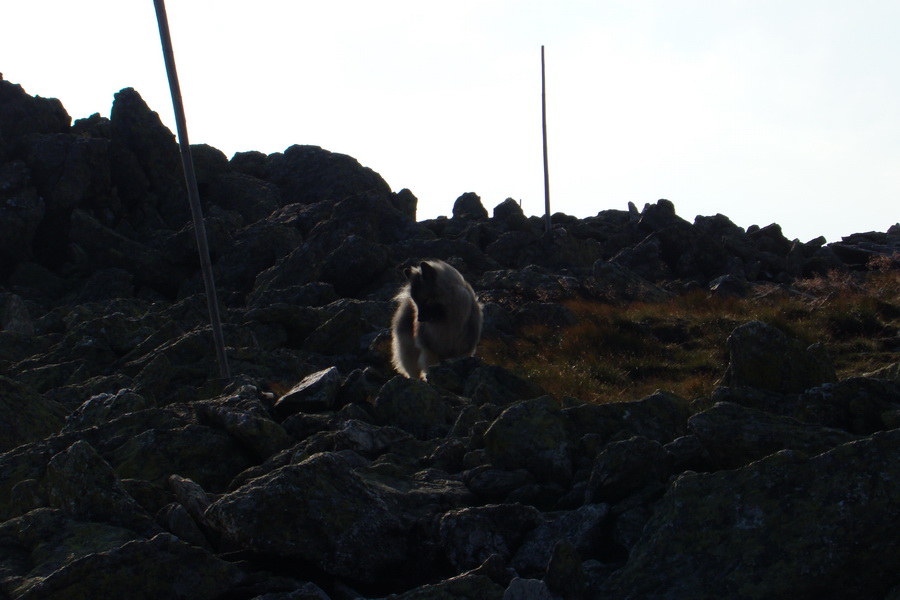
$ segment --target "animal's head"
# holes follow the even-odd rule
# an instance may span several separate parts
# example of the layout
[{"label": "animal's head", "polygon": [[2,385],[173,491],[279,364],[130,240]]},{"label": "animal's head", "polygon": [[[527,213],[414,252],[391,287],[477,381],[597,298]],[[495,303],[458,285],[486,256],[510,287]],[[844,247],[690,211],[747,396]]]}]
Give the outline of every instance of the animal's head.
[{"label": "animal's head", "polygon": [[430,263],[423,260],[418,266],[404,269],[404,274],[410,283],[410,295],[417,307],[417,320],[421,322],[437,321],[444,317],[446,310],[443,303],[445,295],[442,291],[441,278],[441,271]]}]

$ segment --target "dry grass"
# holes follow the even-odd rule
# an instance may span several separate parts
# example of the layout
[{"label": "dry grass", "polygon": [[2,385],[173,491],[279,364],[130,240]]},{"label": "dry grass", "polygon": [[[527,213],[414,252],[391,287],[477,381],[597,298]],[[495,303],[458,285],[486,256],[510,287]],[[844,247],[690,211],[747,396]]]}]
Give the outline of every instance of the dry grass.
[{"label": "dry grass", "polygon": [[687,398],[708,396],[727,366],[726,338],[736,326],[751,320],[764,321],[805,342],[825,344],[840,378],[857,375],[897,362],[896,343],[900,322],[900,273],[888,260],[882,269],[868,272],[864,277],[838,273],[801,281],[789,290],[774,286],[757,290],[757,295],[744,299],[710,297],[706,292],[692,292],[661,303],[635,303],[619,306],[581,300],[567,303],[579,321],[572,327],[530,326],[523,328],[513,340],[484,339],[478,353],[485,361],[503,366],[542,385],[551,394],[599,402],[635,400],[662,388]]}]

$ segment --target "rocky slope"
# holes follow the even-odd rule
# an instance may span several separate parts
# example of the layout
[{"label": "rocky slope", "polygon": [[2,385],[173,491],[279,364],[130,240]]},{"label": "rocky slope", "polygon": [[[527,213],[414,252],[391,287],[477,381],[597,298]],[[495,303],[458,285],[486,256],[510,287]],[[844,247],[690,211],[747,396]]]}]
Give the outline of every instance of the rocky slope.
[{"label": "rocky slope", "polygon": [[434,370],[427,383],[394,377],[386,358],[387,329],[403,266],[426,256],[449,261],[474,284],[485,304],[485,336],[514,336],[519,325],[559,314],[557,302],[578,296],[607,302],[658,300],[691,288],[741,296],[762,283],[780,283],[833,270],[856,272],[898,261],[900,227],[851,236],[837,243],[789,241],[776,224],[744,231],[720,214],[685,222],[667,200],[581,219],[555,214],[552,234],[509,199],[488,212],[474,193],[459,197],[450,218],[415,222],[416,198],[408,189],[393,193],[381,177],[352,158],[310,146],[293,146],[282,153],[225,155],[210,146],[193,147],[233,379],[219,380],[176,142],[133,89],[118,92],[110,117],[72,121],[59,101],[30,96],[14,83],[0,83],[0,598],[256,598],[275,599],[426,598],[881,598],[900,600],[900,382],[896,371],[838,381],[825,355],[760,322],[745,323],[728,338],[729,371],[709,398],[685,399],[663,391],[633,402],[601,405],[548,396],[534,384],[477,358],[451,361]]}]

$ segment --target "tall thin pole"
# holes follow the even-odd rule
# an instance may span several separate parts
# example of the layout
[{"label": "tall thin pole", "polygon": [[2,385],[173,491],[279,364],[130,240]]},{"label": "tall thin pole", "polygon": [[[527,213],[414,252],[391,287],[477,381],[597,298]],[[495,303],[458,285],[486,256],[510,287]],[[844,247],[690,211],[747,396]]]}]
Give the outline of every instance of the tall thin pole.
[{"label": "tall thin pole", "polygon": [[547,134],[546,101],[546,85],[545,70],[544,47],[542,44],[541,49],[541,77],[542,99],[542,120],[543,142],[543,161],[544,183],[545,214],[546,228],[548,234],[552,229],[550,206],[549,172],[548,165]]},{"label": "tall thin pole", "polygon": [[175,63],[164,0],[154,0],[167,74],[175,115],[179,143],[195,234],[197,242],[213,335],[221,377],[230,380],[230,375],[225,348],[213,275],[199,194],[187,131],[185,115]]}]

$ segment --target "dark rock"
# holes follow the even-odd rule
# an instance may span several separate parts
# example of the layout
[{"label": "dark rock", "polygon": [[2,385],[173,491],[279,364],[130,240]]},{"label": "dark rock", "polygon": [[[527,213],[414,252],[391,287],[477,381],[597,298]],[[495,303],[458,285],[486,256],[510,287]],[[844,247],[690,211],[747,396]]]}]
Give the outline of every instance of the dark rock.
[{"label": "dark rock", "polygon": [[210,551],[213,550],[197,523],[190,515],[185,507],[177,503],[167,505],[158,511],[155,518],[156,523],[179,539],[191,545]]},{"label": "dark rock", "polygon": [[168,296],[173,297],[184,278],[185,271],[178,268],[166,260],[160,252],[131,239],[105,226],[82,210],[75,210],[71,216],[70,240],[85,252],[84,258],[75,258],[79,263],[78,268],[88,272],[98,267],[105,267],[122,269],[132,274],[138,286],[149,286]]},{"label": "dark rock", "polygon": [[8,332],[15,335],[30,336],[34,335],[34,323],[30,316],[28,308],[24,301],[20,296],[13,294],[6,294],[0,293],[0,331]]},{"label": "dark rock", "polygon": [[111,179],[109,156],[109,140],[100,138],[80,137],[59,133],[61,134],[28,136],[24,141],[24,157],[39,193],[45,201],[48,216],[63,215],[80,206],[105,207],[110,205],[109,199]]},{"label": "dark rock", "polygon": [[782,450],[792,450],[798,456],[813,456],[858,438],[844,431],[806,424],[788,417],[771,415],[761,411],[721,401],[711,408],[690,418],[688,423],[691,431],[697,437],[707,453],[710,461],[718,468],[735,468],[743,466]]},{"label": "dark rock", "polygon": [[588,504],[576,510],[546,515],[538,526],[530,532],[512,562],[512,566],[523,576],[543,576],[546,572],[556,544],[561,541],[567,541],[581,556],[590,557],[598,553],[598,545],[603,534],[603,528],[609,513],[609,507],[604,504]]},{"label": "dark rock", "polygon": [[233,171],[254,177],[262,180],[266,179],[268,171],[268,163],[269,159],[268,155],[258,151],[236,152],[229,162],[229,166]]},{"label": "dark rock", "polygon": [[87,442],[79,441],[55,456],[47,464],[47,489],[50,506],[59,509],[75,520],[91,522],[106,522],[131,529],[144,536],[151,536],[159,531],[148,514],[141,507],[120,485],[113,470]]},{"label": "dark rock", "polygon": [[900,449],[900,433],[893,431],[841,446],[817,457],[802,460],[785,451],[737,470],[706,474],[685,474],[676,481],[657,508],[625,566],[611,575],[598,592],[605,597],[669,598],[673,597],[722,598],[722,594],[752,598],[840,596],[857,598],[882,597],[898,583],[892,565],[900,554],[900,545],[893,529],[884,526],[898,518],[898,475],[894,456]]},{"label": "dark rock", "polygon": [[467,192],[457,198],[453,207],[452,214],[455,219],[473,220],[486,219],[488,214],[481,201],[481,198],[476,194],[472,192]]},{"label": "dark rock", "polygon": [[900,409],[900,382],[866,377],[855,377],[809,389],[801,395],[798,404],[798,417],[804,421],[815,423],[828,427],[838,428],[859,435],[868,435],[878,431],[896,428],[890,416]]},{"label": "dark rock", "polygon": [[390,424],[406,431],[422,441],[445,436],[453,424],[454,416],[443,398],[429,385],[421,381],[396,376],[383,386],[374,403],[374,416],[379,423]]},{"label": "dark rock", "polygon": [[671,473],[670,457],[659,442],[638,436],[629,439],[609,444],[597,457],[590,478],[586,500],[590,503],[608,502],[615,503],[649,487],[661,489]]},{"label": "dark rock", "polygon": [[687,433],[687,421],[690,415],[689,402],[669,392],[656,392],[655,394],[634,402],[612,403],[602,405],[585,403],[563,409],[579,436],[597,434],[606,442],[630,439],[635,436],[640,436],[665,444]]},{"label": "dark rock", "polygon": [[321,280],[332,285],[339,296],[346,297],[351,297],[355,296],[379,277],[387,269],[389,261],[389,254],[385,247],[355,235],[351,235],[336,249],[325,258],[321,268]]},{"label": "dark rock", "polygon": [[511,198],[508,198],[493,209],[493,219],[503,224],[508,230],[515,231],[526,231],[530,229],[530,224],[522,209],[520,204]]},{"label": "dark rock", "polygon": [[225,209],[234,211],[240,214],[246,224],[251,224],[266,218],[282,205],[280,192],[276,186],[251,176],[240,173],[223,172],[209,182],[202,195],[206,201]]},{"label": "dark rock", "polygon": [[278,413],[285,416],[299,412],[317,412],[334,408],[338,391],[343,380],[337,368],[329,366],[329,368],[309,375],[280,397],[275,404],[275,408]]},{"label": "dark rock", "polygon": [[107,302],[115,299],[133,297],[135,288],[133,274],[121,268],[110,267],[99,269],[91,274],[81,287],[74,301],[79,304],[94,302]]},{"label": "dark rock", "polygon": [[292,440],[281,426],[271,419],[265,408],[257,398],[257,388],[248,385],[241,388],[233,395],[197,404],[197,412],[202,422],[207,423],[228,433],[259,460],[263,460],[292,444]]},{"label": "dark rock", "polygon": [[806,347],[798,340],[789,337],[777,328],[758,321],[753,321],[736,328],[728,338],[729,364],[720,384],[734,387],[747,386],[780,393],[799,393],[821,384],[837,381],[834,369],[822,346]]},{"label": "dark rock", "polygon": [[489,466],[480,466],[467,471],[464,475],[466,485],[474,494],[488,501],[501,501],[507,497],[516,490],[534,484],[534,478],[525,468],[512,471],[493,468]]},{"label": "dark rock", "polygon": [[496,584],[487,576],[476,574],[465,574],[434,584],[427,585],[396,595],[391,595],[389,600],[452,600],[462,598],[469,600],[501,600],[505,598],[504,589]]},{"label": "dark rock", "polygon": [[112,181],[124,205],[128,207],[132,222],[142,227],[180,229],[191,219],[180,154],[174,135],[163,125],[157,113],[151,111],[139,94],[133,88],[126,88],[115,94],[114,101],[110,113],[110,127],[111,137],[110,156]]},{"label": "dark rock", "polygon": [[545,262],[545,248],[540,242],[540,238],[530,231],[510,231],[503,234],[495,241],[488,245],[485,249],[485,254],[492,260],[506,267],[516,269],[535,264],[541,264]]},{"label": "dark rock", "polygon": [[152,408],[154,403],[129,389],[121,389],[116,393],[102,393],[91,397],[80,405],[77,409],[66,417],[65,431],[78,431],[94,426],[99,426],[124,415]]},{"label": "dark rock", "polygon": [[657,231],[677,225],[683,225],[689,223],[676,215],[674,204],[670,201],[665,199],[660,199],[654,204],[646,204],[640,214],[640,218],[638,224],[641,228],[647,231]]},{"label": "dark rock", "polygon": [[493,463],[504,469],[526,469],[542,482],[568,483],[572,475],[570,426],[556,400],[548,396],[515,403],[507,408],[494,422],[484,434],[485,447]]},{"label": "dark rock", "polygon": [[620,262],[606,262],[598,259],[593,266],[593,274],[597,281],[594,287],[595,292],[600,298],[610,301],[630,301],[657,302],[670,298],[672,294],[639,275]]},{"label": "dark rock", "polygon": [[558,600],[558,597],[552,593],[544,581],[536,579],[529,579],[515,578],[510,583],[503,595],[503,600]]},{"label": "dark rock", "polygon": [[669,455],[673,472],[680,472],[688,470],[701,471],[705,471],[710,470],[710,458],[706,449],[697,437],[693,435],[688,435],[677,438],[663,447]]},{"label": "dark rock", "polygon": [[344,304],[337,312],[308,335],[302,345],[303,350],[327,355],[358,354],[366,350],[368,345],[363,338],[374,329],[363,317],[363,309],[358,303]]},{"label": "dark rock", "polygon": [[375,458],[388,452],[402,453],[405,447],[419,449],[416,444],[411,443],[414,439],[412,435],[400,428],[387,426],[381,427],[353,419],[344,422],[340,429],[334,432],[332,439],[335,450],[350,450],[368,458]]},{"label": "dark rock", "polygon": [[279,187],[283,201],[287,204],[294,203],[313,204],[324,200],[334,202],[361,194],[374,194],[385,197],[390,196],[390,188],[380,176],[369,168],[362,167],[356,159],[345,155],[333,153],[316,146],[293,145],[281,153],[271,154],[266,162],[266,180]]},{"label": "dark rock", "polygon": [[727,402],[754,409],[775,415],[788,416],[796,416],[798,398],[796,394],[787,394],[761,389],[746,387],[735,387],[719,386],[714,389],[710,398],[695,402],[697,413],[719,402]]},{"label": "dark rock", "polygon": [[569,541],[565,539],[555,544],[544,579],[548,589],[559,597],[569,600],[578,600],[585,597],[587,581],[581,558],[575,546]]},{"label": "dark rock", "polygon": [[26,443],[38,440],[57,432],[62,428],[66,412],[65,408],[57,403],[46,399],[32,390],[6,377],[0,376],[0,452],[6,451]]},{"label": "dark rock", "polygon": [[64,515],[62,511],[48,508],[41,508],[0,523],[0,539],[5,550],[0,556],[4,577],[0,585],[0,591],[8,597],[30,597],[53,597],[47,593],[37,595],[33,593],[36,587],[40,588],[55,573],[86,557],[113,552],[122,545],[135,540],[138,536],[131,530],[102,523],[86,523],[73,521]]},{"label": "dark rock", "polygon": [[[179,429],[160,429],[148,428],[125,440],[117,447],[104,453],[104,458],[113,466],[119,478],[137,478],[147,480],[161,485],[173,474],[179,474],[198,482],[203,488],[215,492],[224,490],[235,475],[250,466],[253,461],[237,441],[226,433],[211,428],[188,424]],[[145,416],[138,413],[138,418]]]},{"label": "dark rock", "polygon": [[506,563],[513,557],[529,531],[537,525],[539,513],[535,508],[521,505],[488,505],[481,507],[464,508],[446,513],[440,518],[440,536],[441,544],[452,566],[459,572],[474,569],[495,554]]},{"label": "dark rock", "polygon": [[413,567],[409,531],[417,517],[409,511],[410,501],[431,499],[435,510],[441,500],[452,503],[458,494],[448,483],[439,484],[430,491],[423,489],[426,483],[357,468],[360,463],[339,453],[320,453],[298,464],[285,466],[265,476],[252,480],[239,489],[224,496],[210,506],[206,515],[214,527],[234,543],[264,554],[307,560],[326,572],[353,580],[368,582],[391,580],[408,572]]},{"label": "dark rock", "polygon": [[207,144],[191,144],[190,150],[195,172],[196,180],[201,193],[210,183],[224,174],[229,170],[228,160],[223,152]]},{"label": "dark rock", "polygon": [[33,133],[44,134],[64,133],[69,127],[72,120],[59,100],[54,98],[45,98],[38,96],[29,96],[21,85],[11,83],[0,78],[0,137],[8,144],[12,144],[19,140],[22,136]]},{"label": "dark rock", "polygon": [[715,296],[725,298],[729,297],[742,298],[746,297],[750,289],[750,285],[744,280],[732,275],[724,275],[717,278],[710,283],[709,288],[710,292]]},{"label": "dark rock", "polygon": [[481,272],[498,267],[497,263],[487,258],[479,247],[465,240],[438,239],[422,238],[400,241],[391,246],[393,250],[392,259],[395,263],[401,263],[412,257],[425,257],[443,260],[458,269],[464,276],[468,276],[467,270]]},{"label": "dark rock", "polygon": [[[28,598],[92,598],[98,590],[116,597],[128,597],[145,599],[162,598],[180,598],[213,599],[244,588],[248,591],[253,589],[253,580],[237,567],[215,557],[206,551],[183,542],[169,534],[160,534],[148,540],[136,539],[102,551],[88,552],[78,546],[85,534],[94,533],[74,523],[67,542],[80,550],[75,554],[68,554],[68,560],[52,571],[43,574],[17,590],[26,593]],[[37,548],[31,552],[39,555],[41,550]]]},{"label": "dark rock", "polygon": [[418,200],[414,194],[408,189],[404,188],[391,196],[391,202],[395,209],[402,215],[413,221],[416,221],[417,206]]},{"label": "dark rock", "polygon": [[634,246],[623,249],[611,258],[609,262],[616,264],[636,274],[640,277],[651,282],[663,281],[673,279],[672,273],[662,257],[662,244],[658,236],[651,234]]},{"label": "dark rock", "polygon": [[9,276],[17,263],[33,259],[32,243],[46,212],[46,203],[30,182],[30,174],[24,162],[14,161],[0,165],[0,266],[0,278]]}]

